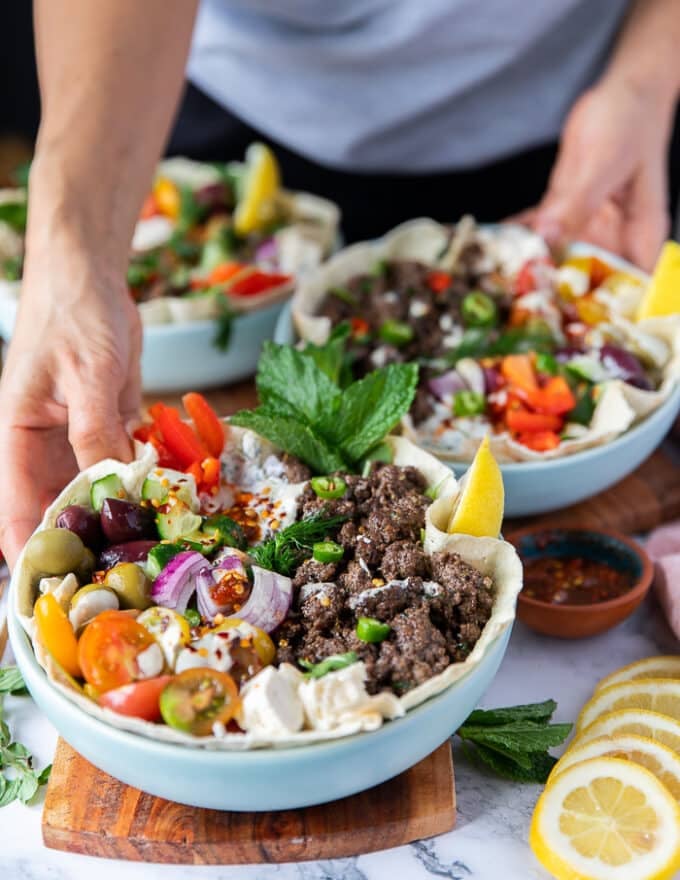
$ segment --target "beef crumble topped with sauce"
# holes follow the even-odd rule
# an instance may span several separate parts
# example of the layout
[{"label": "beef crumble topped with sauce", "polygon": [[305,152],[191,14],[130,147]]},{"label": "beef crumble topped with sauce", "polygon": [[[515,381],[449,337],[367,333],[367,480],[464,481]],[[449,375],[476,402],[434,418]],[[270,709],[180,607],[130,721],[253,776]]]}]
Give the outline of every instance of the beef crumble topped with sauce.
[{"label": "beef crumble topped with sauce", "polygon": [[[369,476],[337,475],[337,485],[344,489],[340,497],[320,498],[309,483],[300,499],[298,515],[304,517],[323,509],[326,515],[347,517],[332,535],[338,561],[306,560],[293,574],[295,600],[289,616],[276,631],[277,662],[318,662],[332,655],[352,651],[367,664],[367,689],[373,694],[387,687],[400,695],[444,670],[451,663],[464,660],[473,648],[491,614],[494,597],[494,582],[453,553],[425,554],[422,543],[426,509],[431,502],[423,475],[416,468],[374,463]],[[357,624],[363,617],[390,627],[380,642],[363,641],[357,634]]]}]

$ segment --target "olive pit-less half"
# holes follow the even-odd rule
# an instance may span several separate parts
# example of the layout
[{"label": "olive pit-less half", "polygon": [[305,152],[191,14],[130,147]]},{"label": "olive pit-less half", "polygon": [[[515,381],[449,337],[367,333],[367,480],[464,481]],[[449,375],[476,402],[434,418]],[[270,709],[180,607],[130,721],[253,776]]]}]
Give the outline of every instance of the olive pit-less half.
[{"label": "olive pit-less half", "polygon": [[86,558],[86,549],[82,541],[75,533],[63,528],[50,528],[35,533],[26,544],[25,557],[30,566],[37,572],[46,576],[60,576],[76,571]]},{"label": "olive pit-less half", "polygon": [[151,597],[151,581],[136,563],[119,563],[109,570],[104,579],[104,584],[112,589],[118,597],[122,608],[144,610],[153,604]]}]

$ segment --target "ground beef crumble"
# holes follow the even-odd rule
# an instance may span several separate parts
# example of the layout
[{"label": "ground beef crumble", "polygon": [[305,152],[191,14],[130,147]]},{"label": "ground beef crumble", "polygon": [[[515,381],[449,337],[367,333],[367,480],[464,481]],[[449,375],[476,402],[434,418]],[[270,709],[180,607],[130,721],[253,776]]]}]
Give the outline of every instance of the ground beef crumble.
[{"label": "ground beef crumble", "polygon": [[[344,558],[336,563],[320,563],[309,559],[298,567],[293,577],[295,595],[292,612],[273,635],[277,650],[277,662],[297,663],[298,658],[318,662],[331,654],[353,651],[366,663],[369,693],[389,688],[400,695],[469,655],[491,613],[494,596],[493,582],[454,553],[439,552],[427,557],[420,537],[430,499],[425,495],[426,481],[416,468],[377,463],[368,476],[342,475],[348,487],[341,498],[328,501],[317,497],[308,484],[299,502],[299,516],[307,516],[323,508],[328,516],[341,515],[349,518],[329,536],[345,548]],[[389,637],[377,644],[367,644],[356,637],[356,622],[362,616],[375,618],[390,625]]]}]

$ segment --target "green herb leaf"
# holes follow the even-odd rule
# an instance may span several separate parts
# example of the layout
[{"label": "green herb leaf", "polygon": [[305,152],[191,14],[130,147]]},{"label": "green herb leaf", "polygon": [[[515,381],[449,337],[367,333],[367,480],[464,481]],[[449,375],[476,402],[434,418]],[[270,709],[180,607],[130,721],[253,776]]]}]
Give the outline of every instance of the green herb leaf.
[{"label": "green herb leaf", "polygon": [[237,314],[225,296],[221,294],[216,297],[218,312],[216,320],[216,326],[215,335],[213,338],[213,344],[219,351],[225,351],[228,349],[231,339],[233,327],[233,321]]},{"label": "green herb leaf", "polygon": [[254,410],[245,410],[237,413],[229,419],[234,425],[251,429],[265,437],[281,449],[299,458],[317,473],[325,474],[348,469],[347,463],[338,451],[333,448],[309,426],[294,418],[283,416],[267,406],[261,406]]},{"label": "green herb leaf", "polygon": [[27,214],[27,201],[20,202],[8,202],[0,204],[0,222],[4,222],[17,232],[23,234],[26,228]]},{"label": "green herb leaf", "polygon": [[528,721],[518,721],[494,726],[481,726],[477,727],[466,724],[457,732],[463,738],[485,744],[501,746],[505,749],[527,752],[541,751],[561,744],[566,738],[571,730],[571,724],[562,724],[546,725],[540,722]]},{"label": "green herb leaf", "polygon": [[11,666],[0,669],[0,694],[23,695],[28,693],[20,671],[17,666]]},{"label": "green herb leaf", "polygon": [[306,559],[312,556],[314,544],[323,540],[343,523],[347,517],[341,516],[328,517],[323,509],[288,526],[263,543],[252,548],[249,552],[254,562],[261,567],[288,576]]},{"label": "green herb leaf", "polygon": [[315,664],[303,659],[298,660],[299,665],[307,670],[306,677],[314,679],[322,677],[330,672],[345,668],[357,662],[358,658],[357,654],[353,651],[342,654],[332,655]]},{"label": "green herb leaf", "polygon": [[358,461],[391,431],[411,405],[414,397],[418,380],[418,366],[412,363],[402,364],[392,364],[371,373],[348,387],[342,395],[339,409],[331,421],[322,424],[323,433],[337,445],[348,460]]},{"label": "green herb leaf", "polygon": [[345,345],[350,332],[350,326],[348,322],[343,322],[334,328],[327,342],[322,345],[318,346],[308,342],[303,351],[304,356],[311,358],[317,366],[321,370],[329,377],[334,384],[343,387],[344,374],[347,368],[347,359],[345,353]]},{"label": "green herb leaf", "polygon": [[515,721],[549,721],[557,707],[557,703],[552,699],[539,703],[519,705],[510,707],[487,710],[478,709],[473,711],[465,722],[464,726],[500,725]]},{"label": "green herb leaf", "polygon": [[478,759],[499,775],[510,780],[523,783],[545,784],[556,762],[555,758],[547,754],[538,753],[531,756],[530,764],[528,768],[522,766],[515,761],[504,756],[495,751],[480,745],[473,748],[466,750],[466,754]]}]

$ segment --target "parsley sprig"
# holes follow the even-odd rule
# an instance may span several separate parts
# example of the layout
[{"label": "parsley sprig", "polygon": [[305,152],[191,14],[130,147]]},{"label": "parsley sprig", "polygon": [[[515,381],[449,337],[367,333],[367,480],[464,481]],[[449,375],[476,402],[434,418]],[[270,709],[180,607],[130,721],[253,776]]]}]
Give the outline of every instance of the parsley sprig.
[{"label": "parsley sprig", "polygon": [[16,800],[27,803],[33,798],[40,787],[48,781],[51,764],[38,773],[33,767],[32,756],[23,744],[13,741],[9,727],[3,717],[3,699],[5,695],[21,696],[28,694],[20,671],[15,667],[0,668],[0,808]]},{"label": "parsley sprig", "polygon": [[322,540],[345,521],[345,516],[328,516],[321,510],[288,526],[275,534],[265,542],[252,548],[249,553],[254,562],[261,567],[288,576],[306,559],[312,555],[313,545]]},{"label": "parsley sprig", "polygon": [[557,705],[552,699],[544,702],[489,710],[475,710],[457,732],[462,741],[465,752],[471,759],[485,764],[499,775],[518,782],[535,783],[545,783],[557,759],[549,753],[549,749],[559,745],[565,741],[572,728],[571,724],[554,724],[550,722]]}]

